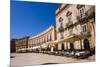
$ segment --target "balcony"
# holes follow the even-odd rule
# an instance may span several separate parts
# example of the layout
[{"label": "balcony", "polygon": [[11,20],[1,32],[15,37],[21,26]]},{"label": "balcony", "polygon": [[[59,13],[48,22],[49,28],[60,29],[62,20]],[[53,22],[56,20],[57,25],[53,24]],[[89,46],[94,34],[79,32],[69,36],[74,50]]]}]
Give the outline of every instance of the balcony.
[{"label": "balcony", "polygon": [[89,32],[81,32],[81,36],[82,35],[85,37],[91,36],[91,33]]},{"label": "balcony", "polygon": [[88,16],[84,16],[84,17],[77,16],[77,18],[78,22],[83,23],[89,22],[88,21]]},{"label": "balcony", "polygon": [[81,15],[77,16],[78,23],[79,22],[83,23],[88,22],[89,19],[95,18],[95,7],[94,6],[92,7],[87,11],[85,12],[85,16],[84,17],[80,17],[80,16]]},{"label": "balcony", "polygon": [[73,22],[71,21],[69,21],[66,25],[67,28],[69,28],[73,27]]},{"label": "balcony", "polygon": [[75,40],[76,41],[80,39],[80,35],[75,33],[72,33],[67,36],[67,40],[68,42],[72,42],[72,44]]}]

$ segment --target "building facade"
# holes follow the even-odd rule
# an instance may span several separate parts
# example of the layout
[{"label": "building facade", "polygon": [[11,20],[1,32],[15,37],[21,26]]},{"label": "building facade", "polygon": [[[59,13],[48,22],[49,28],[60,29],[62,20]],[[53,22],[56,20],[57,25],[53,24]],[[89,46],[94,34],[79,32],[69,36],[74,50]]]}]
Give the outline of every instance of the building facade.
[{"label": "building facade", "polygon": [[95,47],[95,7],[91,5],[76,5],[66,4],[62,4],[56,11],[56,28],[57,34],[56,32],[58,42],[56,43],[57,45],[58,50],[74,50],[85,49],[87,50]]},{"label": "building facade", "polygon": [[10,52],[12,53],[16,52],[16,44],[15,43],[16,39],[11,39],[10,46]]},{"label": "building facade", "polygon": [[[28,43],[28,50],[31,51],[35,51],[33,50],[38,51],[40,51],[44,49],[50,48],[48,47],[51,45],[49,45],[51,41],[54,41],[55,39],[55,31],[54,26],[50,26],[49,28],[39,34],[35,36],[30,37]],[[50,49],[48,49],[48,50],[49,50]]]},{"label": "building facade", "polygon": [[54,26],[51,26],[47,29],[39,34],[35,36],[33,36],[22,38],[16,40],[16,50],[17,52],[22,51],[37,51],[48,50],[52,52],[54,51],[58,51],[71,50],[71,51],[76,50],[89,50],[93,48],[95,48],[95,6],[91,5],[87,5],[71,4],[62,4],[56,11],[55,13],[56,17],[55,16],[56,20],[56,25],[55,29]]},{"label": "building facade", "polygon": [[28,37],[24,37],[22,38],[16,39],[15,43],[16,45],[16,52],[26,52],[28,47],[28,41],[29,37],[27,36]]}]

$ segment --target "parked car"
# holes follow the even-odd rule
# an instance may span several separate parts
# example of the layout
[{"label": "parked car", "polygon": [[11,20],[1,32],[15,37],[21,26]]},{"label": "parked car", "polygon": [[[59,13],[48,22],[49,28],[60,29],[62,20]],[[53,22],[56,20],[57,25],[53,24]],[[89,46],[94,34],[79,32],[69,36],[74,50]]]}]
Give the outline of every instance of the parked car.
[{"label": "parked car", "polygon": [[67,51],[64,53],[64,57],[65,56],[69,57],[69,51]]},{"label": "parked car", "polygon": [[55,50],[54,55],[58,56],[58,51],[56,51]]},{"label": "parked car", "polygon": [[85,50],[81,51],[76,51],[74,55],[74,58],[85,59],[83,58],[88,58],[90,55],[90,51],[88,50]]}]

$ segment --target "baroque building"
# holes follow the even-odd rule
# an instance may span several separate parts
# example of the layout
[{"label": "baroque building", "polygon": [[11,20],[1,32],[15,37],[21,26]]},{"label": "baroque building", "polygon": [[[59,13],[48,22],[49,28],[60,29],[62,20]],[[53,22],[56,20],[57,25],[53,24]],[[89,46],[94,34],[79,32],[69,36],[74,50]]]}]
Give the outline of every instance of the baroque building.
[{"label": "baroque building", "polygon": [[78,5],[74,4],[76,5],[68,4],[62,4],[56,11],[56,28],[57,34],[56,32],[58,42],[57,44],[58,50],[68,50],[66,49],[70,50],[85,49],[87,50],[95,47],[95,7],[91,5]]},{"label": "baroque building", "polygon": [[55,31],[54,26],[50,26],[49,28],[39,34],[35,36],[30,37],[28,43],[28,50],[31,51],[35,51],[33,50],[38,51],[40,51],[44,49],[48,49],[46,48],[50,46],[48,45],[50,42],[55,40]]},{"label": "baroque building", "polygon": [[22,38],[16,39],[15,43],[16,45],[16,52],[26,52],[28,47],[28,41],[29,37],[27,36]]},{"label": "baroque building", "polygon": [[32,51],[30,52],[39,51],[37,52],[44,50],[52,52],[55,51],[60,51],[71,50],[69,51],[78,50],[89,50],[93,48],[95,48],[95,6],[93,5],[87,5],[71,4],[63,4],[56,10],[55,15],[56,21],[56,25],[55,29],[54,26],[51,26],[47,29],[39,34],[35,36],[33,36],[22,38],[16,40],[16,50],[17,52],[22,51]]}]

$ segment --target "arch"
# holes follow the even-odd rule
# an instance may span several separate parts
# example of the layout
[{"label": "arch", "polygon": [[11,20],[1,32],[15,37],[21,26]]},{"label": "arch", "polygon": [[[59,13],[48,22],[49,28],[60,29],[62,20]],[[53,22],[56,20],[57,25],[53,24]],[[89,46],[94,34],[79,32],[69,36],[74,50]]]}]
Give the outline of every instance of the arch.
[{"label": "arch", "polygon": [[70,43],[70,50],[74,50],[74,44],[72,43]]},{"label": "arch", "polygon": [[88,39],[84,39],[83,44],[84,44],[84,48],[85,50],[89,50],[90,48],[90,44]]},{"label": "arch", "polygon": [[61,45],[62,50],[64,50],[64,43],[62,43],[62,47]]}]

